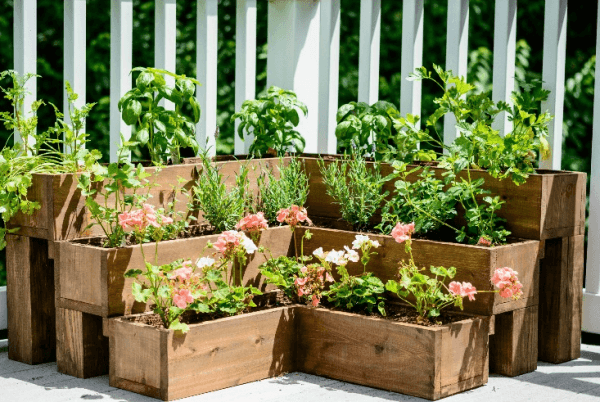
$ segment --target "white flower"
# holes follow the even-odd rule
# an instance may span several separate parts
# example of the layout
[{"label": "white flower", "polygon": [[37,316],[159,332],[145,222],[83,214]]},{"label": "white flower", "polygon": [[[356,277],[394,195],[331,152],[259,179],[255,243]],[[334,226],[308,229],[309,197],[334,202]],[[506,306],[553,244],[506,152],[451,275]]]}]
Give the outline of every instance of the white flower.
[{"label": "white flower", "polygon": [[340,265],[344,265],[348,262],[344,259],[344,252],[342,251],[337,251],[332,249],[332,250],[328,252],[325,261],[330,262],[334,264]]},{"label": "white flower", "polygon": [[344,258],[351,261],[356,262],[358,262],[360,258],[359,259],[359,254],[354,250],[346,246],[344,246],[346,253]]},{"label": "white flower", "polygon": [[241,237],[240,235],[240,240],[242,245],[246,251],[247,254],[253,254],[257,249],[257,247],[252,240],[242,233]]},{"label": "white flower", "polygon": [[318,247],[320,248],[314,250],[312,254],[318,258],[322,259],[324,256],[324,252],[322,247]]},{"label": "white flower", "polygon": [[371,240],[370,243],[371,241],[371,245],[373,248],[377,248],[381,245],[380,244],[379,242],[375,240]]},{"label": "white flower", "polygon": [[355,239],[352,244],[354,249],[360,249],[365,243],[369,242],[369,240],[368,236],[359,234],[355,236]]},{"label": "white flower", "polygon": [[212,266],[215,262],[215,260],[209,257],[203,257],[199,259],[198,259],[196,263],[196,265],[198,268],[202,268]]}]

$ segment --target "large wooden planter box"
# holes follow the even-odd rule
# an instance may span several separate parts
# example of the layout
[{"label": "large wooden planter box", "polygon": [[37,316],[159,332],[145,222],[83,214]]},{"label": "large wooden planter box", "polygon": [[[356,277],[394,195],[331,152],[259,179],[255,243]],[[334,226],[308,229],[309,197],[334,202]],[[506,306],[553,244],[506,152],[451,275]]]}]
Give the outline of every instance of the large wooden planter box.
[{"label": "large wooden planter box", "polygon": [[[519,278],[523,285],[524,296],[517,300],[501,298],[497,293],[483,293],[477,294],[474,302],[464,301],[465,312],[490,316],[538,304],[539,259],[542,252],[539,241],[531,240],[523,240],[510,244],[490,248],[485,247],[416,239],[412,241],[413,254],[416,264],[420,267],[440,266],[457,268],[457,274],[454,280],[470,282],[479,290],[494,290],[490,280],[496,268],[510,267],[519,273]],[[390,279],[396,279],[399,263],[402,259],[409,260],[403,244],[399,244],[390,236],[368,234],[371,239],[379,241],[381,245],[378,249],[372,249],[379,254],[373,256],[367,268],[384,282]],[[321,246],[326,251],[332,249],[343,250],[345,245],[350,247],[355,237],[355,232],[332,229],[309,228],[313,235],[311,239],[304,241],[304,253],[308,255]],[[360,274],[364,270],[361,263],[349,263],[347,267],[350,274]],[[306,228],[299,228],[296,238],[299,243]]]},{"label": "large wooden planter box", "polygon": [[110,319],[109,327],[110,349],[110,385],[164,400],[172,400],[275,376],[294,371],[302,371],[360,384],[427,398],[433,400],[482,385],[487,382],[487,369],[489,318],[476,317],[439,327],[425,327],[321,309],[313,309],[303,306],[289,306],[191,325],[190,331],[184,335],[132,322],[126,317]]},{"label": "large wooden planter box", "polygon": [[[145,305],[135,302],[131,292],[132,279],[123,276],[128,269],[143,269],[144,263],[140,245],[117,248],[103,248],[86,244],[86,239],[57,242],[57,266],[55,279],[57,296],[57,307],[75,310],[98,316],[107,317],[145,311]],[[165,264],[181,258],[197,259],[209,241],[213,243],[217,242],[218,234],[161,242],[158,246],[158,264]],[[288,255],[293,244],[291,240],[292,234],[289,227],[273,227],[262,232],[259,245],[263,245],[272,251],[274,256]],[[261,253],[257,252],[249,258],[249,262],[244,271],[244,283],[264,290],[268,287],[264,282],[257,267],[266,260]],[[146,254],[150,259],[155,253],[155,243],[148,243],[143,245]],[[207,249],[207,253],[215,253],[214,249]]]},{"label": "large wooden planter box", "polygon": [[[498,213],[500,217],[507,219],[506,228],[512,232],[512,236],[521,238],[539,240],[584,234],[585,224],[586,173],[577,172],[538,170],[538,174],[530,175],[526,183],[518,186],[509,179],[502,180],[494,179],[486,171],[470,170],[472,180],[482,177],[486,180],[483,187],[506,202]],[[333,199],[326,194],[326,189],[316,158],[304,157],[306,170],[310,177],[309,181],[310,189],[307,205],[309,215],[330,218],[340,218],[339,206],[332,203]],[[390,164],[382,163],[382,176],[394,173]],[[394,193],[394,180],[387,183],[384,190]],[[439,178],[444,170],[432,166]],[[337,163],[331,160],[324,163]],[[419,178],[414,174],[414,180]]]}]

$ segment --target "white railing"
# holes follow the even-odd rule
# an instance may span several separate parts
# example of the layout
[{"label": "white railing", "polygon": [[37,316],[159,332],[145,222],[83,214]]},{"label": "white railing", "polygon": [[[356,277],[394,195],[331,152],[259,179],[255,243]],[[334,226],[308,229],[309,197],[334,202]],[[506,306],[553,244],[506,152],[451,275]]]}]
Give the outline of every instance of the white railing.
[{"label": "white railing", "polygon": [[[267,84],[294,90],[311,111],[299,127],[306,137],[306,152],[335,152],[334,118],[338,98],[339,52],[345,47],[340,42],[340,25],[343,21],[338,0],[270,0],[268,8],[268,39]],[[560,169],[564,88],[567,0],[546,0],[543,56],[543,79],[551,94],[544,107],[556,117],[550,128],[550,143],[553,147],[552,160],[541,163],[544,168]],[[197,0],[197,78],[202,84],[196,93],[204,114],[197,128],[198,143],[205,144],[207,139],[213,153],[217,111],[217,24],[218,0]],[[131,69],[133,13],[132,0],[111,0],[111,61],[110,155],[115,160],[120,134],[129,137],[132,129],[123,123],[117,108],[117,101],[132,85]],[[595,103],[595,112],[590,203],[590,227],[584,312],[584,329],[600,333],[599,315],[600,299],[600,190],[597,183],[600,178],[600,106]],[[496,0],[494,36],[493,100],[507,100],[514,87],[517,0]],[[360,0],[359,100],[373,102],[378,99],[381,15],[381,0]],[[256,0],[237,0],[236,21],[236,109],[244,99],[255,97],[256,47]],[[85,23],[85,0],[65,0],[65,78],[73,84],[75,92],[85,95]],[[15,1],[14,41],[15,45],[15,69],[22,73],[35,72],[36,52],[36,0]],[[448,0],[448,18],[446,67],[461,75],[467,75],[469,0]],[[403,10],[403,29],[401,71],[403,78],[422,64],[423,30],[426,25],[422,0],[405,0],[397,3]],[[175,66],[175,20],[176,0],[156,0],[156,66],[173,70]],[[401,112],[420,114],[421,96],[421,83],[402,80],[399,102]],[[445,117],[445,141],[451,141],[457,134],[451,117]],[[235,136],[235,153],[243,153],[248,147]],[[507,119],[500,119],[495,127],[504,133],[509,129]],[[33,94],[26,102],[31,103],[36,95],[36,80],[30,80],[29,91]],[[81,96],[78,101],[85,102],[85,97]]]},{"label": "white railing", "polygon": [[[0,331],[6,330],[8,327],[7,301],[6,286],[2,286],[0,289]],[[7,343],[3,336],[0,336],[0,348],[5,347]]]}]

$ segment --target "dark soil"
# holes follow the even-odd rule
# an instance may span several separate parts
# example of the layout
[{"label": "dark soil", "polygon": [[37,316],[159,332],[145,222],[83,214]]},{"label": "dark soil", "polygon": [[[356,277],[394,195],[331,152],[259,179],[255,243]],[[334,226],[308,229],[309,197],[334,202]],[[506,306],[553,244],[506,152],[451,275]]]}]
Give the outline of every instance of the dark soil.
[{"label": "dark soil", "polygon": [[[163,239],[163,241],[170,240],[184,239],[206,235],[210,235],[215,233],[214,227],[207,225],[196,225],[190,227],[184,232],[178,234],[176,238]],[[73,240],[73,242],[81,244],[99,247],[103,247],[110,248],[105,246],[106,237],[98,237],[94,238],[88,238]],[[139,244],[138,243],[132,234],[126,237],[125,242],[122,247],[130,246]]]},{"label": "dark soil", "polygon": [[[448,312],[442,312],[442,314],[434,319],[421,318],[412,307],[391,302],[386,305],[386,316],[381,316],[377,311],[369,312],[363,310],[357,311],[351,311],[331,306],[326,303],[315,308],[324,309],[328,309],[334,311],[341,311],[388,320],[431,327],[440,326],[470,318],[469,316],[458,313]],[[281,292],[276,291],[255,297],[254,301],[258,306],[239,313],[241,314],[297,304],[297,301],[291,300]],[[212,313],[196,313],[192,311],[187,311],[180,319],[181,323],[194,324],[211,321],[221,318],[227,317],[228,315]],[[131,321],[144,324],[159,328],[163,328],[163,324],[158,314],[144,314],[126,318]]]}]

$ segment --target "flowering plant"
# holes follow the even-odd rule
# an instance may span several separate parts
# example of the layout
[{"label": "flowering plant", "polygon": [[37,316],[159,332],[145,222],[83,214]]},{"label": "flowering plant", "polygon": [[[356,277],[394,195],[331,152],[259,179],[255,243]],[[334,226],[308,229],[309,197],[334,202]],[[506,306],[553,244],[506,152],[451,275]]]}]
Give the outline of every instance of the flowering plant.
[{"label": "flowering plant", "polygon": [[522,285],[518,280],[515,272],[509,268],[501,268],[497,269],[492,279],[492,283],[500,290],[490,291],[478,291],[471,283],[453,281],[446,286],[444,282],[448,279],[453,279],[456,274],[456,268],[434,267],[430,267],[430,271],[434,278],[424,274],[425,268],[419,269],[416,265],[412,254],[411,237],[415,227],[414,222],[409,224],[398,223],[392,231],[391,236],[399,243],[405,243],[405,249],[409,256],[409,261],[401,261],[398,276],[400,281],[390,280],[386,283],[385,288],[394,293],[402,300],[416,309],[420,321],[439,316],[442,309],[454,305],[463,309],[463,298],[468,297],[470,301],[474,301],[476,293],[491,292],[500,292],[501,297],[512,297],[516,299],[520,298]]},{"label": "flowering plant", "polygon": [[287,223],[290,227],[292,231],[301,223],[304,222],[312,226],[312,221],[308,217],[306,209],[304,207],[300,207],[296,205],[292,205],[292,206],[288,208],[284,208],[280,209],[277,213],[277,218],[276,218],[279,223]]}]

